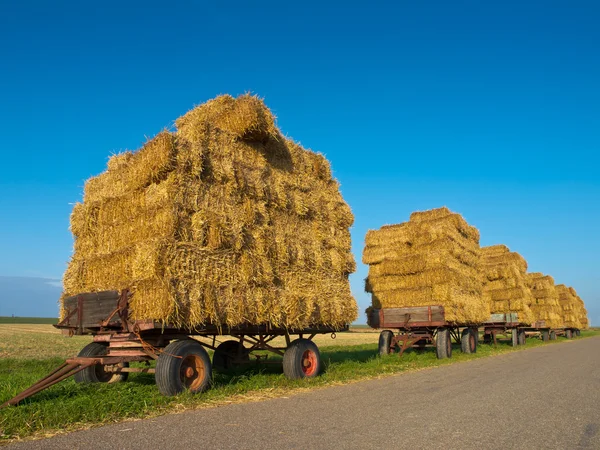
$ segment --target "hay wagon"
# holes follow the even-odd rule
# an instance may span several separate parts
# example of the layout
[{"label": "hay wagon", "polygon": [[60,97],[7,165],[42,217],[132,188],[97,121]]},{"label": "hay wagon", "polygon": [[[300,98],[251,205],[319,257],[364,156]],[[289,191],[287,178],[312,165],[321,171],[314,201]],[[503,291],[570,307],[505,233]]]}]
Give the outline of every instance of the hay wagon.
[{"label": "hay wagon", "polygon": [[[125,381],[131,372],[153,373],[158,389],[164,395],[175,395],[186,390],[196,394],[210,388],[213,368],[220,371],[236,368],[255,362],[281,364],[281,360],[268,359],[266,352],[283,357],[283,373],[290,379],[312,378],[319,374],[321,366],[319,349],[312,339],[319,334],[331,334],[335,338],[335,332],[348,330],[348,326],[341,329],[318,325],[304,329],[285,329],[273,327],[268,324],[233,327],[220,327],[209,325],[188,329],[177,328],[152,320],[129,320],[130,291],[125,290],[82,294],[65,299],[66,318],[54,326],[67,335],[93,335],[93,341],[82,349],[77,357],[71,358],[49,375],[1,406],[13,405],[71,376],[78,382],[102,382],[109,383]],[[273,342],[278,337],[285,337],[285,346],[279,346]],[[214,350],[212,363],[206,349]],[[130,367],[133,362],[143,363],[141,367]],[[220,341],[222,336],[230,336],[231,339]],[[204,338],[194,340],[192,336]],[[150,361],[156,361],[154,368]]]},{"label": "hay wagon", "polygon": [[[452,339],[460,345],[463,353],[475,353],[478,345],[478,324],[460,324],[447,321],[443,305],[429,306],[373,309],[368,310],[368,323],[371,328],[382,329],[379,339],[379,355],[385,355],[393,353],[397,350],[400,357],[408,348],[424,349],[428,347],[435,347],[438,359],[450,358],[452,354]],[[391,330],[397,330],[396,334]]]},{"label": "hay wagon", "polygon": [[484,343],[492,343],[496,346],[498,339],[498,335],[503,335],[509,337],[513,347],[519,345],[523,345],[526,343],[527,331],[533,331],[540,332],[537,328],[524,324],[519,321],[518,313],[514,312],[507,313],[501,313],[491,314],[490,318],[484,323],[484,335],[483,333]]}]

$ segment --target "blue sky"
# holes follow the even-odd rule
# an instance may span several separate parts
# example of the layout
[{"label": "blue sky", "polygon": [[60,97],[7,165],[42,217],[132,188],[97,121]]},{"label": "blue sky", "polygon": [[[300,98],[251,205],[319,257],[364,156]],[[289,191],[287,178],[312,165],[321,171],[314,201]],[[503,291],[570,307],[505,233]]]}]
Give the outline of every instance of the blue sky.
[{"label": "blue sky", "polygon": [[[600,270],[600,177],[598,173],[600,142],[600,5],[596,2],[460,2],[327,2],[303,2],[295,7],[282,2],[227,3],[175,2],[166,7],[158,2],[0,2],[0,147],[2,154],[0,169],[0,276],[60,278],[73,246],[67,223],[73,202],[80,200],[84,179],[103,171],[109,154],[137,147],[189,109],[221,93],[239,94],[250,91],[264,97],[284,133],[328,157],[356,216],[352,245],[358,261],[367,229],[407,220],[411,211],[447,205],[481,230],[482,245],[504,243],[527,258],[531,270],[552,274],[558,282],[574,285],[588,306],[593,323],[600,326],[600,290],[597,281]],[[361,286],[367,270],[360,263],[351,283],[362,310],[370,303]],[[0,315],[16,306],[0,294]],[[57,304],[50,299],[41,307],[51,315]]]}]

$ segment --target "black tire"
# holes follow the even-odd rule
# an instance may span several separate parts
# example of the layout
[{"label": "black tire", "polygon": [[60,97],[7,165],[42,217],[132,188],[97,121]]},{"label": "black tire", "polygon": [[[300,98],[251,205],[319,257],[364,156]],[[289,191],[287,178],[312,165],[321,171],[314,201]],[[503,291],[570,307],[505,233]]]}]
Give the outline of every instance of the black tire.
[{"label": "black tire", "polygon": [[286,377],[291,380],[306,378],[315,378],[320,372],[321,366],[320,353],[317,346],[310,340],[301,338],[292,341],[286,350],[283,357],[283,371]]},{"label": "black tire", "polygon": [[436,354],[438,359],[451,358],[452,353],[451,338],[450,330],[446,328],[442,328],[437,330],[436,343]]},{"label": "black tire", "polygon": [[569,329],[565,331],[565,335],[566,339],[571,339],[572,337],[572,330],[569,330]]},{"label": "black tire", "polygon": [[388,354],[392,353],[391,347],[391,343],[393,338],[393,332],[389,330],[384,330],[380,332],[379,341],[379,345],[378,347],[380,356],[388,355]]},{"label": "black tire", "polygon": [[550,334],[548,330],[542,330],[541,335],[542,341],[545,342],[549,341],[550,337]]},{"label": "black tire", "polygon": [[475,330],[467,328],[462,331],[461,337],[461,352],[468,354],[475,353],[477,348],[477,338]]},{"label": "black tire", "polygon": [[[112,383],[123,382],[127,380],[129,374],[128,372],[118,373],[110,372],[104,370],[105,366],[99,364],[95,364],[82,370],[74,375],[75,381],[79,383]],[[78,357],[97,357],[106,355],[108,352],[108,345],[96,342],[92,342],[83,348],[78,355]],[[118,365],[120,367],[129,367],[129,363],[125,362]]]},{"label": "black tire", "polygon": [[521,345],[525,345],[526,343],[526,334],[525,330],[518,330],[518,344]]},{"label": "black tire", "polygon": [[513,347],[516,347],[519,343],[518,330],[516,329],[512,329],[511,332],[511,343]]},{"label": "black tire", "polygon": [[492,335],[490,334],[484,334],[484,344],[491,344],[492,342]]},{"label": "black tire", "polygon": [[173,396],[187,390],[193,393],[199,393],[205,391],[210,387],[212,380],[212,368],[209,356],[204,348],[197,341],[189,339],[177,341],[170,343],[159,356],[156,365],[155,380],[160,393],[166,396]]},{"label": "black tire", "polygon": [[579,337],[580,337],[581,333],[581,330],[577,329],[579,330],[576,330],[576,336]]},{"label": "black tire", "polygon": [[239,341],[229,340],[218,345],[213,355],[212,366],[213,364],[213,370],[224,372],[238,367],[249,361],[249,354],[248,352]]},{"label": "black tire", "polygon": [[549,339],[551,340],[555,340],[557,339],[556,332],[554,331],[550,331],[549,335]]}]

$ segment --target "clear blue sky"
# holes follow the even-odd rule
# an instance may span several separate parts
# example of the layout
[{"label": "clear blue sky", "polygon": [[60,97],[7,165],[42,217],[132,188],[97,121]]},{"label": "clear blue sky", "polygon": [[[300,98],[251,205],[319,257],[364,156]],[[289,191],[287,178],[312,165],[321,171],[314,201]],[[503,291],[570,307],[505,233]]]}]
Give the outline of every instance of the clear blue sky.
[{"label": "clear blue sky", "polygon": [[[155,2],[17,2],[0,2],[0,150],[0,275],[60,278],[73,246],[67,223],[73,202],[80,200],[84,179],[103,171],[108,154],[137,147],[190,108],[222,93],[240,94],[249,90],[265,98],[283,131],[306,146],[324,153],[331,161],[345,197],[354,210],[353,247],[358,261],[367,229],[407,220],[411,211],[447,205],[480,229],[483,245],[503,243],[524,255],[533,271],[543,271],[576,288],[586,302],[593,322],[600,326],[600,241],[599,237],[600,209],[600,3],[594,1],[486,2],[338,2],[308,2],[245,2],[216,6],[218,2],[172,2],[168,7]],[[351,282],[362,311],[370,301],[361,290],[367,267],[360,265]],[[0,311],[9,300],[0,297]]]}]

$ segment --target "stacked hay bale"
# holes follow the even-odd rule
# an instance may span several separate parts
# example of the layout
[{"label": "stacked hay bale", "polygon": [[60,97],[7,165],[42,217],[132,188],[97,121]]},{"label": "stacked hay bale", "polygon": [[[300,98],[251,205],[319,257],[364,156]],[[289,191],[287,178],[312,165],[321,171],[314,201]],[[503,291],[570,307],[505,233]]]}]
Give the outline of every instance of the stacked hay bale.
[{"label": "stacked hay bale", "polygon": [[108,171],[85,182],[83,203],[75,205],[71,219],[71,229],[75,238],[74,253],[64,277],[64,296],[85,292],[129,288],[134,292],[130,307],[131,319],[152,319],[176,326],[267,324],[288,328],[301,328],[311,325],[343,326],[357,318],[357,305],[350,292],[348,277],[356,268],[351,249],[349,228],[353,222],[353,215],[341,195],[338,182],[333,179],[328,161],[321,155],[305,149],[280,135],[271,113],[259,99],[245,94],[237,98],[221,96],[190,111],[176,121],[177,132],[162,132],[136,152],[113,156],[108,163]]},{"label": "stacked hay bale", "polygon": [[583,300],[577,295],[576,298],[576,302],[577,316],[581,325],[581,329],[589,329],[589,320],[587,315],[587,311],[584,304]]},{"label": "stacked hay bale", "polygon": [[562,319],[562,309],[559,303],[559,297],[555,287],[554,279],[550,276],[539,273],[527,273],[527,284],[534,299],[531,305],[531,310],[534,316],[534,321],[544,321],[546,327],[553,328],[560,328],[563,326]]},{"label": "stacked hay bale", "polygon": [[363,262],[370,266],[365,290],[372,294],[372,307],[377,308],[441,305],[445,307],[447,321],[462,324],[472,324],[481,323],[489,317],[489,306],[482,300],[481,293],[479,232],[460,216],[444,208],[412,213],[409,221],[401,224],[384,226],[378,230],[371,230],[366,234]]},{"label": "stacked hay bale", "polygon": [[569,328],[582,328],[582,325],[580,321],[580,312],[578,306],[577,296],[576,292],[572,287],[568,287],[563,284],[555,286],[559,296],[559,302],[563,312],[562,318],[563,318],[564,327]]},{"label": "stacked hay bale", "polygon": [[509,248],[504,245],[494,245],[482,248],[482,256],[483,292],[484,299],[488,302],[492,313],[502,313],[517,312],[520,323],[530,325],[535,320],[530,306],[533,302],[533,297],[527,285],[526,279],[527,263],[521,255],[515,252],[511,252]]}]

